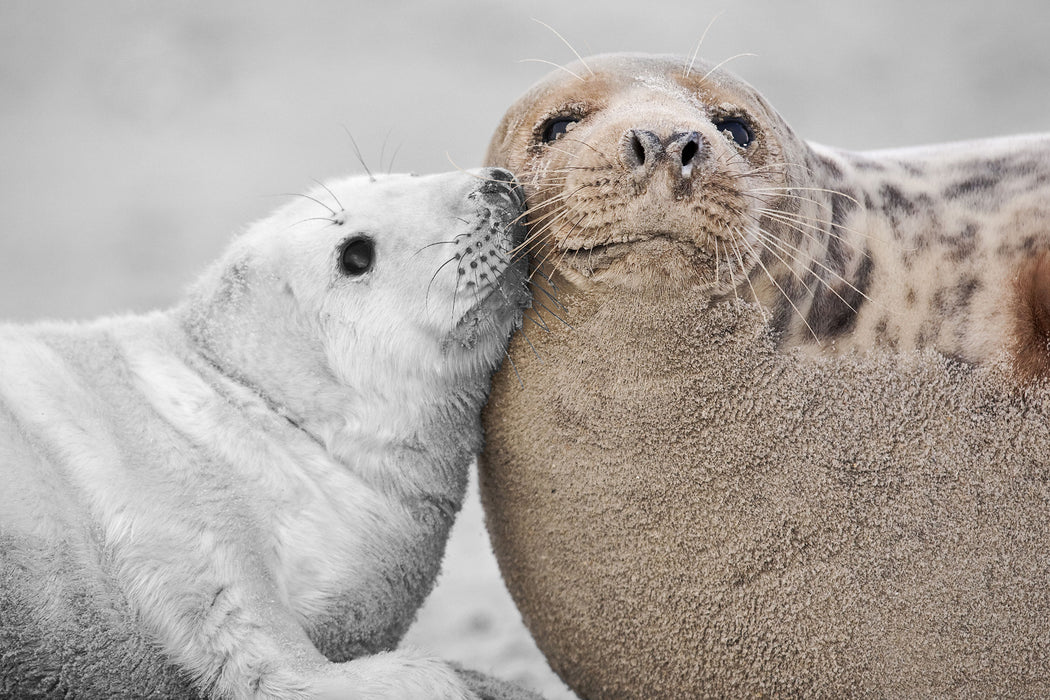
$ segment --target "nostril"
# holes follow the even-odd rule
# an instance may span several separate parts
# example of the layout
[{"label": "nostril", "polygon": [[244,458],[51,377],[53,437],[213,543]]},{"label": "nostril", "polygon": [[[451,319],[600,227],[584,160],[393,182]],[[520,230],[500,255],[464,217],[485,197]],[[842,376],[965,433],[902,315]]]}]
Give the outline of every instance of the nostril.
[{"label": "nostril", "polygon": [[688,178],[692,176],[693,169],[702,156],[702,143],[700,134],[694,130],[687,132],[678,132],[672,135],[669,140],[668,149],[673,152],[677,151],[681,165],[681,177]]},{"label": "nostril", "polygon": [[631,129],[628,133],[628,137],[624,157],[627,162],[634,168],[650,167],[663,154],[663,144],[657,135],[649,130]]},{"label": "nostril", "polygon": [[515,183],[515,176],[509,171],[503,168],[492,168],[490,171],[490,175],[491,179],[498,181],[510,183]]},{"label": "nostril", "polygon": [[636,165],[645,165],[646,155],[645,148],[638,136],[636,132],[632,132],[631,145]]},{"label": "nostril", "polygon": [[698,138],[687,142],[681,151],[681,161],[683,166],[690,165],[692,160],[695,158],[699,151],[699,147]]}]

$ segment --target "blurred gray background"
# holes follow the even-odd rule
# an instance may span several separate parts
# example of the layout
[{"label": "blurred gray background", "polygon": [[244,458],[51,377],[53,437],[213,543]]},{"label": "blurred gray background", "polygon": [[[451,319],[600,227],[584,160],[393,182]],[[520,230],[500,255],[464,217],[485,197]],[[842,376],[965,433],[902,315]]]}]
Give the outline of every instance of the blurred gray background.
[{"label": "blurred gray background", "polygon": [[[276,2],[256,1],[190,2],[1,0],[0,28],[0,318],[19,321],[43,317],[84,318],[106,313],[146,310],[169,304],[238,229],[281,203],[280,194],[303,190],[317,179],[360,170],[346,129],[354,135],[370,168],[432,172],[479,165],[491,132],[507,105],[550,68],[525,58],[567,63],[573,54],[533,17],[552,25],[582,53],[626,50],[690,54],[710,20],[721,13],[704,44],[702,56],[716,62],[747,51],[729,67],[764,92],[797,132],[813,140],[857,150],[1044,130],[1050,126],[1050,4],[1036,0],[1022,2],[881,0],[876,2],[673,1],[423,0]],[[544,667],[503,590],[485,538],[476,499],[471,499],[455,532],[441,582],[408,641],[477,667],[530,683],[554,698],[570,697]]]}]

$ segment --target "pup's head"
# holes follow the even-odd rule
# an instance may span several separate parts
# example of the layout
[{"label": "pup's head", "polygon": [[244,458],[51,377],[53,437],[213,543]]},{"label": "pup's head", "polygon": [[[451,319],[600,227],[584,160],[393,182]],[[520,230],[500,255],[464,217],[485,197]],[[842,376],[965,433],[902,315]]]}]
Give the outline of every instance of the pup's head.
[{"label": "pup's head", "polygon": [[348,178],[323,184],[252,226],[236,240],[224,257],[197,286],[185,313],[186,326],[196,341],[225,371],[241,375],[282,401],[297,393],[323,392],[340,385],[365,396],[395,381],[437,390],[451,383],[483,378],[485,382],[504,354],[509,335],[519,324],[528,299],[525,264],[516,250],[525,234],[519,222],[525,198],[509,172],[498,168],[420,177],[405,175]]}]

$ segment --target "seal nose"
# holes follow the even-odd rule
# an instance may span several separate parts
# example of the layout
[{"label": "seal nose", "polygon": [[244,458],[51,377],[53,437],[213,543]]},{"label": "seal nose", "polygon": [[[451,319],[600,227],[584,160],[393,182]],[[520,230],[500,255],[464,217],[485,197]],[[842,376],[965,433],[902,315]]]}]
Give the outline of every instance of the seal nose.
[{"label": "seal nose", "polygon": [[511,247],[515,248],[523,243],[526,235],[523,217],[526,207],[526,196],[524,190],[511,171],[501,168],[492,167],[483,169],[480,174],[484,181],[477,190],[485,201],[491,216],[495,216],[505,224],[504,230],[511,243]]},{"label": "seal nose", "polygon": [[481,175],[486,181],[479,190],[484,194],[509,194],[518,208],[523,208],[525,204],[525,194],[523,189],[512,172],[503,168],[493,167],[484,169]]},{"label": "seal nose", "polygon": [[700,159],[702,151],[702,137],[697,131],[688,131],[674,132],[664,140],[651,130],[631,129],[626,134],[623,149],[623,158],[628,167],[634,170],[636,177],[645,177],[654,169],[659,161],[666,159],[670,161],[670,165],[682,179],[690,178],[694,166]]}]

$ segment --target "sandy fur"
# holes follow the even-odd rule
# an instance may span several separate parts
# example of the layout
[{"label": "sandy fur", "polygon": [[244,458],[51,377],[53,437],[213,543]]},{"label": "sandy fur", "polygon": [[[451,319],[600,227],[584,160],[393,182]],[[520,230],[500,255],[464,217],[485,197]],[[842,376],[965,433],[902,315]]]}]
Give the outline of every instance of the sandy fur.
[{"label": "sandy fur", "polygon": [[[665,297],[617,291],[600,295],[566,293],[562,315],[572,330],[547,315],[552,334],[529,334],[542,363],[520,336],[511,343],[525,388],[512,375],[498,374],[484,415],[486,435],[480,482],[487,521],[501,570],[532,634],[554,668],[582,698],[869,697],[1041,697],[1050,692],[1050,585],[1050,393],[1046,382],[1015,390],[1006,356],[973,369],[930,351],[822,358],[778,350],[758,307],[725,302],[706,308],[702,293]],[[642,302],[647,314],[631,313]]]},{"label": "sandy fur", "polygon": [[794,133],[757,91],[723,70],[671,56],[606,53],[550,73],[509,108],[489,144],[488,161],[517,171],[530,196],[529,240],[538,279],[552,281],[537,323],[510,347],[521,377],[498,374],[486,413],[481,485],[490,532],[507,585],[552,667],[584,698],[1045,696],[1048,692],[1050,517],[1047,366],[1048,304],[1045,251],[1050,250],[1050,134],[1019,136],[895,151],[854,153],[809,143]]},{"label": "sandy fur", "polygon": [[[470,698],[484,685],[434,658],[395,648],[438,573],[448,530],[463,498],[469,463],[482,444],[478,416],[490,379],[527,299],[520,263],[509,263],[519,205],[506,183],[487,183],[496,170],[425,177],[355,178],[328,183],[248,229],[192,288],[185,302],[170,311],[85,323],[0,328],[0,542],[0,692],[10,695],[273,698]],[[375,267],[363,276],[346,276],[337,264],[342,243],[364,233],[376,241]],[[486,235],[499,254],[487,261],[487,282],[459,273],[452,251]],[[506,686],[505,697],[528,696]]]}]

